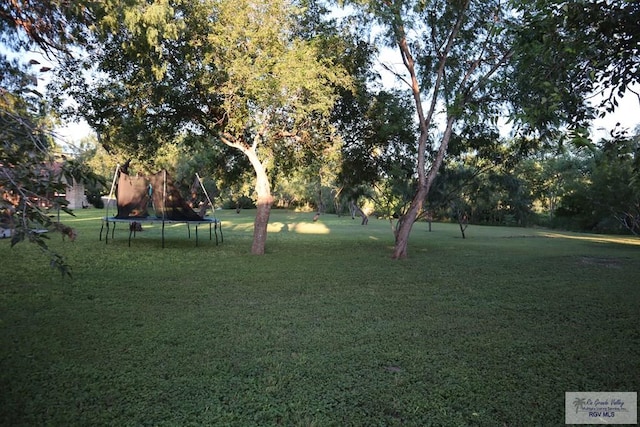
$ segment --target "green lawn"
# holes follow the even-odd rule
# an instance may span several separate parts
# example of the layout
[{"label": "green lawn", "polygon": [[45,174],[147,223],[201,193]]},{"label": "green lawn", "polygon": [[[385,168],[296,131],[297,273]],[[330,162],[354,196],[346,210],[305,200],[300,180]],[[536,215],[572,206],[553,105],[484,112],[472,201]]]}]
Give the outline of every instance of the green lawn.
[{"label": "green lawn", "polygon": [[160,225],[147,226],[127,247],[128,230],[121,224],[107,244],[99,239],[101,210],[84,210],[64,221],[80,231],[77,242],[62,242],[60,235],[51,234],[50,245],[64,252],[73,268],[74,279],[61,279],[32,244],[10,248],[8,239],[0,240],[1,277],[0,296],[0,425],[113,426],[261,425],[306,426],[541,426],[564,425],[564,392],[569,391],[640,391],[640,238],[571,234],[545,230],[470,226],[463,241],[455,224],[415,225],[406,261],[390,260],[392,238],[389,222],[372,219],[366,227],[348,217],[323,216],[312,224],[312,214],[273,211],[265,257],[250,256],[253,211],[220,211],[225,241],[217,247],[200,227],[198,248],[182,224],[167,227],[165,249],[161,248]]}]

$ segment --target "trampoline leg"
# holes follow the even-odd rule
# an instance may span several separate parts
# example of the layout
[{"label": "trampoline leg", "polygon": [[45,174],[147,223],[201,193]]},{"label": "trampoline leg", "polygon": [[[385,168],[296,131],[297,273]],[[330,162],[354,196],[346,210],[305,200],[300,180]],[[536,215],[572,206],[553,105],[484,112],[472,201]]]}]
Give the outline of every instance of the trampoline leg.
[{"label": "trampoline leg", "polygon": [[221,238],[221,243],[225,242],[224,241],[224,239],[222,231],[221,220],[218,224],[219,229]]},{"label": "trampoline leg", "polygon": [[115,228],[116,228],[116,224],[114,221],[112,229],[112,239],[114,238]]},{"label": "trampoline leg", "polygon": [[195,228],[195,232],[196,248],[198,245],[198,227],[196,224]]},{"label": "trampoline leg", "polygon": [[99,241],[102,241],[102,235],[104,227],[104,221],[103,219],[101,226],[100,234],[99,237]]},{"label": "trampoline leg", "polygon": [[129,238],[128,245],[130,248],[131,242],[132,233],[133,235],[134,233],[133,231],[130,226]]},{"label": "trampoline leg", "polygon": [[[188,233],[188,237],[189,239],[191,238],[190,229],[189,223],[187,221],[186,225],[187,224]],[[196,229],[197,231],[197,227],[196,225]]]}]

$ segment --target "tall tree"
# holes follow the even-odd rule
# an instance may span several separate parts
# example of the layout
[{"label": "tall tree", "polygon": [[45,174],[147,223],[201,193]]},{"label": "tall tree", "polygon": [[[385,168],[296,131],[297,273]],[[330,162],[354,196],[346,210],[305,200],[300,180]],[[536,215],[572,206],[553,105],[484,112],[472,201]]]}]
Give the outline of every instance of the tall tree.
[{"label": "tall tree", "polygon": [[[470,120],[478,120],[478,115],[490,107],[493,94],[491,84],[492,80],[507,63],[513,52],[507,30],[510,10],[500,0],[480,1],[463,0],[455,1],[434,0],[430,1],[387,0],[383,1],[354,1],[367,15],[369,21],[375,22],[383,27],[386,42],[399,50],[406,72],[401,78],[410,88],[415,107],[420,132],[417,145],[416,168],[418,185],[410,206],[400,219],[396,228],[393,258],[406,258],[409,236],[447,151],[455,125],[465,116]],[[435,155],[428,164],[427,153],[435,149]]]},{"label": "tall tree", "polygon": [[[405,258],[410,232],[448,149],[450,139],[462,123],[494,123],[497,117],[508,114],[522,135],[532,133],[537,136],[532,141],[562,140],[568,136],[577,144],[589,144],[586,127],[596,114],[605,114],[617,108],[617,100],[639,83],[637,69],[640,35],[637,24],[640,14],[640,3],[626,0],[599,1],[543,0],[530,1],[424,0],[387,0],[383,1],[345,0],[347,4],[358,6],[368,22],[378,24],[370,28],[375,31],[382,27],[384,40],[399,51],[405,70],[397,76],[411,89],[420,131],[416,161],[417,189],[411,205],[397,225],[394,258]],[[600,110],[593,108],[587,100],[595,94],[604,95]]]},{"label": "tall tree", "polygon": [[[286,0],[160,0],[152,2],[139,0],[126,3],[103,3],[101,11],[96,9],[99,22],[93,35],[97,42],[83,61],[67,68],[64,85],[73,85],[72,94],[79,103],[78,111],[95,128],[107,147],[115,146],[143,157],[156,150],[159,145],[181,133],[190,132],[214,138],[245,155],[254,170],[257,207],[251,253],[264,254],[272,198],[269,174],[280,161],[290,158],[310,146],[327,140],[316,135],[326,135],[328,113],[336,100],[335,87],[349,82],[342,68],[334,64],[330,52],[321,52],[319,39],[299,35],[304,11]],[[90,82],[80,77],[79,71],[91,65],[96,79]]]},{"label": "tall tree", "polygon": [[[589,140],[587,129],[594,117],[602,117],[617,110],[620,97],[631,96],[640,104],[638,63],[640,59],[640,5],[637,1],[619,0],[602,1],[542,0],[530,1],[519,0],[512,2],[522,20],[515,32],[514,52],[511,72],[506,86],[514,117],[524,125],[518,129],[521,135],[536,134],[540,137],[528,141],[570,142],[577,148],[592,154],[599,151],[598,145]],[[620,171],[613,175],[619,186],[614,185],[602,194],[603,186],[596,190],[597,197],[589,196],[599,185],[596,172],[590,178],[591,182],[579,175],[591,173],[589,163],[573,158],[545,166],[561,171],[563,179],[562,188],[554,188],[552,192],[565,194],[564,198],[555,196],[562,217],[571,217],[585,229],[595,229],[614,205],[632,216],[635,208],[619,206],[618,200],[608,200],[603,206],[599,202],[606,194],[623,194],[623,199],[634,200],[630,193],[629,179],[621,178],[627,166],[617,163],[626,156],[617,157],[608,154],[599,156],[596,171]],[[628,149],[628,139],[614,130],[610,146],[620,146],[617,150],[603,150],[608,153],[621,152]],[[560,182],[554,177],[552,187]]]}]

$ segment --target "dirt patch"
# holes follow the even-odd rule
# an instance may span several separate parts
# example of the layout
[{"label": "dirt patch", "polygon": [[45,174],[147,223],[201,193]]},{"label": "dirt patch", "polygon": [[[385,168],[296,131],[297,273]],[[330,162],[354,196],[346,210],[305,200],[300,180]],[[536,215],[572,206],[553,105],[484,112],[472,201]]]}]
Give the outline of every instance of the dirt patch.
[{"label": "dirt patch", "polygon": [[623,261],[620,259],[616,258],[594,257],[584,256],[579,258],[581,264],[585,265],[589,265],[607,268],[613,268],[618,269],[622,267]]}]

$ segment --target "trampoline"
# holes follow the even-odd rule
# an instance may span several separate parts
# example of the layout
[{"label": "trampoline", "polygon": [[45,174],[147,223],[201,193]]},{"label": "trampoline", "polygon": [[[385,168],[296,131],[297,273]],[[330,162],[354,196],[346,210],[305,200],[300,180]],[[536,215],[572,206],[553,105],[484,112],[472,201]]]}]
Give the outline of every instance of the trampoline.
[{"label": "trampoline", "polygon": [[[117,223],[127,223],[129,227],[129,247],[132,239],[144,224],[161,223],[162,248],[165,248],[165,225],[170,224],[183,224],[187,226],[188,237],[191,238],[191,225],[195,226],[195,242],[198,247],[198,226],[209,225],[209,241],[215,236],[216,245],[224,241],[221,221],[216,218],[214,207],[198,173],[191,190],[193,194],[198,186],[206,197],[202,202],[198,213],[184,199],[166,170],[162,170],[155,174],[147,176],[139,175],[130,175],[122,170],[117,165],[107,204],[107,214],[102,219],[99,239],[102,240],[104,232],[105,243],[108,243],[110,231],[112,241],[115,236],[115,231]],[[115,192],[117,206],[117,214],[109,217],[109,206]],[[210,206],[213,216],[205,216]],[[154,214],[150,213],[148,207],[151,202]]]}]

